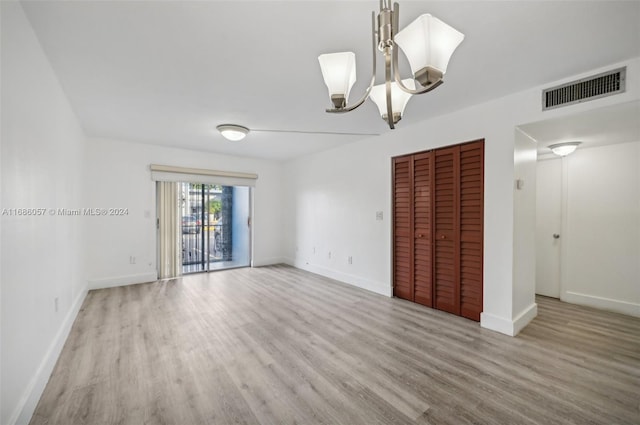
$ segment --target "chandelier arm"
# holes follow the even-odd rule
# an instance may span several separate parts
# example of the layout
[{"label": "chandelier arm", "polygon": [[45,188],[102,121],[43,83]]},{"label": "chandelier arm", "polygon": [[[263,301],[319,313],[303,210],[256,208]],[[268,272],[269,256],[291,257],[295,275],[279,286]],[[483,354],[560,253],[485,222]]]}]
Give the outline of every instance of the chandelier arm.
[{"label": "chandelier arm", "polygon": [[341,108],[336,108],[326,109],[326,112],[331,113],[342,113],[349,112],[357,108],[363,104],[369,96],[370,93],[375,82],[377,66],[376,53],[377,44],[376,43],[376,29],[375,21],[376,19],[375,12],[372,11],[372,76],[369,85],[361,99],[352,105]]},{"label": "chandelier arm", "polygon": [[387,118],[386,120],[390,128],[390,129],[394,129],[393,114],[392,102],[391,89],[391,56],[388,51],[385,54],[385,77],[386,99]]},{"label": "chandelier arm", "polygon": [[[386,96],[387,122],[390,129],[394,129],[393,107],[392,102],[391,86],[392,72],[392,51],[397,50],[397,46],[392,45],[391,47],[387,47],[384,52],[385,60],[385,84]],[[394,5],[394,9],[391,9],[391,35],[392,41],[397,29],[394,27],[394,23],[397,19],[398,15],[397,9],[398,5],[396,2]]]},{"label": "chandelier arm", "polygon": [[393,3],[392,16],[392,33],[394,37],[398,34],[399,30],[399,3],[395,2]]}]

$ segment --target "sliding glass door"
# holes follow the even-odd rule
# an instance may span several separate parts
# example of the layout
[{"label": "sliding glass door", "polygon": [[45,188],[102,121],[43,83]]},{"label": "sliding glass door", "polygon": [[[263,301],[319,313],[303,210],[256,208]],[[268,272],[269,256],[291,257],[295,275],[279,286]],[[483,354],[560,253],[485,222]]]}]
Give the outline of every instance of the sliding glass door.
[{"label": "sliding glass door", "polygon": [[242,186],[227,186],[186,182],[179,182],[179,203],[181,222],[182,268],[184,274],[250,265],[250,188]]}]

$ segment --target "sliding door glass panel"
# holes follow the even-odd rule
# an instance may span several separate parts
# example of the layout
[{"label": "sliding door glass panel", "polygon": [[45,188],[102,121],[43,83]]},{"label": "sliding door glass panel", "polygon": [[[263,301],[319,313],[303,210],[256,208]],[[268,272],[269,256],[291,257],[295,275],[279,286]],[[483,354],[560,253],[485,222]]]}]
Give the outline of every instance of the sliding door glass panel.
[{"label": "sliding door glass panel", "polygon": [[225,186],[184,182],[180,184],[182,231],[182,255],[183,273],[200,272],[228,268],[250,266],[250,188],[238,186]]}]

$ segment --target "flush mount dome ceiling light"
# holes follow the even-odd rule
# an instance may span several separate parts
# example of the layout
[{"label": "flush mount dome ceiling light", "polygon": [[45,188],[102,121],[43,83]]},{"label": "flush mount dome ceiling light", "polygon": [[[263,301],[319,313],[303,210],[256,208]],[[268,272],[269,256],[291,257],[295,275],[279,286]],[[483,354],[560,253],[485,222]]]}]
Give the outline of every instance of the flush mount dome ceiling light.
[{"label": "flush mount dome ceiling light", "polygon": [[[351,111],[363,104],[366,99],[370,97],[380,110],[383,118],[392,130],[401,117],[408,99],[415,94],[422,94],[430,91],[442,84],[450,57],[464,38],[463,34],[430,14],[423,14],[401,31],[398,31],[399,13],[399,4],[394,2],[392,10],[390,0],[380,0],[380,11],[377,16],[372,11],[373,70],[370,84],[360,100],[349,106],[347,104],[349,93],[356,80],[355,53],[349,52],[323,54],[318,57],[323,77],[329,91],[329,95],[334,108],[325,110],[331,113],[342,113]],[[398,46],[402,49],[409,62],[413,77],[422,86],[417,89],[410,78],[411,84],[401,78],[398,68]],[[376,48],[384,55],[385,67],[385,83],[374,87],[376,72]],[[399,92],[403,92],[403,96],[399,96]]]},{"label": "flush mount dome ceiling light", "polygon": [[576,141],[574,142],[567,142],[554,144],[547,146],[555,154],[559,156],[566,156],[574,152],[581,142]]},{"label": "flush mount dome ceiling light", "polygon": [[249,132],[249,128],[243,126],[231,124],[223,124],[216,127],[219,132],[228,140],[233,141],[238,141],[244,139]]}]

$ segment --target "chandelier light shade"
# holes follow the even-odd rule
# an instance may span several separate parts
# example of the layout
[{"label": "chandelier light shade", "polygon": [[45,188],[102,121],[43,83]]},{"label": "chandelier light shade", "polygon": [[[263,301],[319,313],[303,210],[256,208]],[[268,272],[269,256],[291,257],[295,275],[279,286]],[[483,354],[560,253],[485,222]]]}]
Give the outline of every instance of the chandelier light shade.
[{"label": "chandelier light shade", "polygon": [[[325,110],[331,113],[345,113],[358,108],[370,96],[379,108],[381,115],[391,129],[394,129],[411,95],[426,93],[441,85],[451,56],[464,38],[463,34],[435,17],[428,14],[421,15],[402,31],[398,31],[399,13],[399,6],[396,2],[391,9],[390,0],[380,0],[380,10],[378,14],[372,11],[372,75],[370,83],[362,97],[352,104],[348,104],[349,93],[356,80],[355,53],[350,52],[334,53],[319,55],[319,60],[323,77],[328,89],[333,108]],[[398,52],[401,48],[411,67],[413,79],[402,79],[398,67]],[[385,83],[375,86],[378,51],[384,56]]]},{"label": "chandelier light shade", "polygon": [[216,127],[218,131],[222,134],[222,136],[228,140],[233,141],[239,141],[245,138],[247,134],[251,131],[246,127],[238,125],[230,124],[223,124]]},{"label": "chandelier light shade", "polygon": [[432,68],[444,75],[450,58],[455,50],[464,39],[464,35],[439,19],[429,14],[423,14],[397,34],[395,38],[396,44],[400,47],[407,58],[414,76],[419,75],[426,68]]},{"label": "chandelier light shade", "polygon": [[[402,117],[405,108],[412,95],[402,90],[397,83],[393,82],[391,84],[391,98],[393,119],[393,123],[396,124]],[[387,113],[386,90],[385,84],[380,84],[373,87],[370,93],[369,98],[376,104],[383,119],[383,120],[388,121]],[[415,89],[415,83],[413,79],[402,80],[405,86],[411,89]]]},{"label": "chandelier light shade", "polygon": [[329,95],[336,108],[345,106],[351,89],[356,80],[356,73],[355,54],[352,52],[341,52],[339,53],[323,54],[318,57],[323,77],[329,92]]},{"label": "chandelier light shade", "polygon": [[555,154],[563,157],[568,155],[574,152],[581,143],[582,142],[567,142],[549,145],[549,149]]}]

